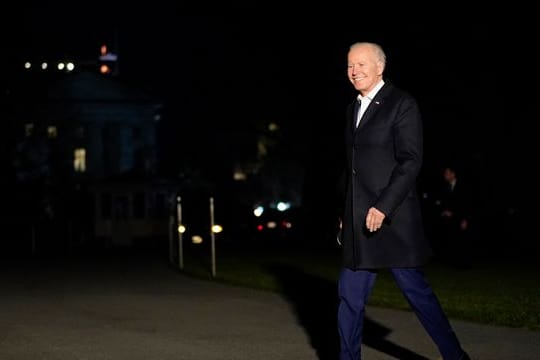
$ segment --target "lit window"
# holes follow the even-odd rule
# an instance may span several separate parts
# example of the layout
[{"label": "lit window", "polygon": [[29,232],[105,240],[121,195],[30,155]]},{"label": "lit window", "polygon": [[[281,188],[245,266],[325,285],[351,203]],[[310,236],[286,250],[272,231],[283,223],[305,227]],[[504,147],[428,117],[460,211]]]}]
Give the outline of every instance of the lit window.
[{"label": "lit window", "polygon": [[260,139],[257,143],[257,156],[260,158],[264,157],[267,155],[268,151],[267,147],[267,143],[264,139]]},{"label": "lit window", "polygon": [[268,126],[268,130],[272,132],[276,132],[275,131],[279,130],[279,125],[276,123],[275,122],[271,122]]},{"label": "lit window", "polygon": [[47,131],[48,138],[52,139],[56,139],[58,134],[57,133],[57,127],[55,126],[48,126]]},{"label": "lit window", "polygon": [[235,169],[235,170],[233,174],[233,179],[236,181],[242,181],[247,180],[247,176],[245,172],[243,170],[239,169]]},{"label": "lit window", "polygon": [[86,150],[83,148],[78,148],[74,150],[74,168],[75,172],[81,172],[81,173],[86,171]]}]

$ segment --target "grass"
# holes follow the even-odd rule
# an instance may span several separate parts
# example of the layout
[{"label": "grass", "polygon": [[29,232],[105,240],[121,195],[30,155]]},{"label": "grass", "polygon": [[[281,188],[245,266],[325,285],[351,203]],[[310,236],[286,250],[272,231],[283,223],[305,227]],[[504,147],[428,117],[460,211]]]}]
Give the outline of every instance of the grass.
[{"label": "grass", "polygon": [[[470,269],[456,269],[434,262],[426,267],[426,274],[448,316],[455,319],[467,320],[472,322],[540,331],[540,266],[530,262],[506,259],[503,267],[495,261],[477,261]],[[183,272],[191,276],[234,285],[281,293],[286,290],[283,279],[290,273],[289,290],[291,281],[317,280],[314,286],[327,286],[324,291],[334,291],[340,267],[340,256],[338,251],[312,252],[297,250],[292,251],[273,247],[248,250],[216,249],[216,276],[212,277],[209,251],[185,252]],[[395,284],[389,272],[384,270],[379,273],[376,284],[370,299],[370,305],[395,309],[411,310]],[[283,271],[277,272],[278,267]],[[298,278],[301,273],[303,278]]]}]

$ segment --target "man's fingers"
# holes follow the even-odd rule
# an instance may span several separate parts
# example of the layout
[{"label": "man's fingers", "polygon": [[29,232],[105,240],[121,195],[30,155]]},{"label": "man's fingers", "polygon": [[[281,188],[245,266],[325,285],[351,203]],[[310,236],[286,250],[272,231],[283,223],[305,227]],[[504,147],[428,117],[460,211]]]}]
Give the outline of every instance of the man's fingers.
[{"label": "man's fingers", "polygon": [[370,208],[368,212],[366,219],[366,225],[369,231],[373,232],[378,230],[381,228],[383,220],[384,220],[384,214],[381,213],[374,208]]}]

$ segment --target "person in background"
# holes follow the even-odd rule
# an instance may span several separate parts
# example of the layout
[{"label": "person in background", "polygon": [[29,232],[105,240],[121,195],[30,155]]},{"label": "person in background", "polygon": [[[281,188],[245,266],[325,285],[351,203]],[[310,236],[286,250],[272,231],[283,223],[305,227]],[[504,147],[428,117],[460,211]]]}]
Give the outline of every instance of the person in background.
[{"label": "person in background", "polygon": [[348,78],[359,94],[346,109],[345,144],[345,183],[337,188],[344,188],[342,212],[340,216],[340,236],[343,262],[338,282],[339,305],[337,312],[337,323],[340,340],[340,360],[361,360],[361,348],[366,304],[380,269],[389,269],[397,284],[425,329],[436,345],[444,360],[465,360],[469,359],[424,274],[423,267],[431,258],[433,254],[430,244],[424,233],[420,205],[416,190],[416,180],[422,165],[423,147],[423,132],[420,112],[416,100],[408,93],[398,88],[383,77],[387,57],[379,44],[362,42],[351,45],[348,54]]},{"label": "person in background", "polygon": [[449,164],[443,168],[442,173],[443,182],[436,201],[437,217],[437,230],[434,241],[437,245],[435,248],[436,256],[442,261],[447,264],[461,268],[468,268],[471,264],[472,249],[469,236],[471,217],[471,193],[469,188],[458,171],[455,165]]}]

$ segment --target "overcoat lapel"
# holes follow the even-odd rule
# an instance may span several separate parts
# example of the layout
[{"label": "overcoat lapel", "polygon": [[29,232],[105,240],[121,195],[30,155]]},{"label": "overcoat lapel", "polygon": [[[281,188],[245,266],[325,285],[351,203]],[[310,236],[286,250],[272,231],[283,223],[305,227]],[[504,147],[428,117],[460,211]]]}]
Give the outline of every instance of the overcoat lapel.
[{"label": "overcoat lapel", "polygon": [[389,83],[385,83],[385,84],[376,95],[370,103],[363,116],[357,129],[355,130],[359,130],[366,126],[366,125],[374,116],[377,113],[384,101],[384,99],[388,93],[390,91],[391,87]]}]

